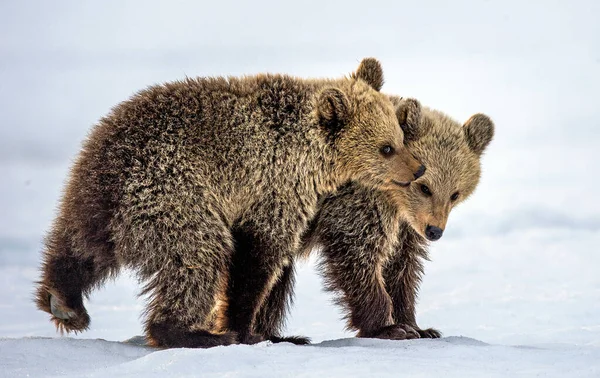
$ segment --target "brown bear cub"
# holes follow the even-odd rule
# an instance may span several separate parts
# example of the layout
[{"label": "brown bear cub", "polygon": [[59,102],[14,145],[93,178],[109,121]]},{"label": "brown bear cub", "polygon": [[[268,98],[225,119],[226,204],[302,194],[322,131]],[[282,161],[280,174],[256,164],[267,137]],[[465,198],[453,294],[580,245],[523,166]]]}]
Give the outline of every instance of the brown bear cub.
[{"label": "brown bear cub", "polygon": [[78,332],[88,328],[90,321],[82,299],[125,266],[134,269],[145,286],[142,293],[148,296],[145,325],[146,336],[153,345],[165,347],[206,347],[236,343],[253,343],[269,338],[280,341],[275,335],[256,331],[255,320],[260,306],[300,250],[301,235],[317,211],[318,199],[351,179],[373,188],[396,191],[424,173],[424,167],[407,152],[392,101],[379,92],[384,78],[379,62],[366,58],[352,76],[335,80],[305,80],[283,75],[266,74],[239,78],[198,78],[152,86],[118,105],[94,127],[71,171],[57,217],[45,242],[41,280],[37,288],[37,306],[50,314],[59,331]]},{"label": "brown bear cub", "polygon": [[[335,193],[325,197],[317,214],[304,237],[304,253],[308,254],[315,247],[319,247],[322,254],[321,268],[326,280],[326,287],[338,294],[338,302],[345,309],[348,329],[357,330],[359,337],[393,339],[422,338],[437,338],[441,335],[436,329],[419,329],[415,316],[415,304],[423,270],[422,260],[428,260],[427,243],[441,238],[450,211],[474,192],[480,177],[480,158],[494,135],[494,125],[488,117],[478,113],[461,125],[440,112],[422,107],[416,100],[393,97],[408,150],[427,167],[426,173],[412,183],[408,190],[392,191],[373,190],[358,183],[350,183]],[[274,287],[268,300],[260,311],[256,328],[267,334],[278,334],[282,326],[287,305],[292,295],[294,267],[289,264],[280,280]]]}]

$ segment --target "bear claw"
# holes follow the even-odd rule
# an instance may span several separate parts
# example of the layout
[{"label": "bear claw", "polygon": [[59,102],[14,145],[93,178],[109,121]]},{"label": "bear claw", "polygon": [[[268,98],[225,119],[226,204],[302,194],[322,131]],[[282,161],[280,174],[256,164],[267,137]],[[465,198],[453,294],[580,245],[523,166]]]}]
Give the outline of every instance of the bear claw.
[{"label": "bear claw", "polygon": [[393,324],[395,325],[386,326],[379,329],[375,331],[365,333],[361,332],[358,335],[358,337],[369,338],[373,338],[393,340],[401,340],[416,339],[420,338],[419,333],[412,327],[405,324]]},{"label": "bear claw", "polygon": [[63,311],[61,308],[63,307],[61,302],[60,301],[56,299],[56,297],[51,294],[50,295],[50,307],[52,315],[53,315],[57,318],[67,321],[72,318],[76,316],[75,312],[71,311]]},{"label": "bear claw", "polygon": [[421,338],[431,338],[433,339],[442,337],[442,333],[436,329],[432,328],[427,328],[429,329],[421,329],[417,330]]}]

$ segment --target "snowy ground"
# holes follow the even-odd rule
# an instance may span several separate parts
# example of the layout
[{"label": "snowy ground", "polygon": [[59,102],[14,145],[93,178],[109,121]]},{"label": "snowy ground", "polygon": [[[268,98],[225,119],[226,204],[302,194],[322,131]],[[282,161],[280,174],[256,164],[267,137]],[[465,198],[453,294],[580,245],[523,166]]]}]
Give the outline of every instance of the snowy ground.
[{"label": "snowy ground", "polygon": [[[312,2],[230,5],[225,2],[171,2],[165,9],[149,2],[0,2],[0,296],[0,376],[276,376],[541,376],[600,377],[600,211],[598,167],[600,156],[600,46],[599,1],[533,2],[502,1],[408,2]],[[136,297],[138,285],[127,273],[94,294],[87,306],[93,321],[89,331],[71,338],[58,337],[45,315],[34,308],[31,298],[39,261],[40,239],[51,221],[69,163],[90,126],[113,105],[150,83],[197,75],[214,75],[277,71],[306,76],[338,76],[354,69],[364,56],[376,56],[383,62],[386,79],[385,92],[412,96],[463,121],[476,112],[486,112],[496,121],[496,136],[484,158],[483,180],[474,196],[451,215],[445,236],[432,247],[418,307],[418,319],[422,327],[435,327],[444,332],[444,339],[397,342],[353,339],[347,332],[311,261],[299,266],[296,299],[286,333],[311,336],[313,346],[268,345],[221,347],[208,350],[155,350],[122,342],[141,334],[140,317],[144,302]],[[288,22],[289,13],[307,22]]]},{"label": "snowy ground", "polygon": [[102,377],[198,376],[203,377],[272,377],[293,376],[316,377],[337,377],[360,376],[365,377],[404,376],[485,377],[541,376],[556,377],[597,377],[600,373],[597,361],[600,357],[600,348],[554,346],[542,347],[490,345],[470,338],[449,337],[442,339],[398,342],[360,339],[341,339],[298,348],[292,345],[262,343],[255,346],[236,346],[199,350],[192,349],[155,351],[125,344],[99,340],[50,339],[22,339],[0,340],[0,351],[19,351],[8,354],[13,357],[4,364],[3,373],[11,377],[29,374],[29,376]]}]

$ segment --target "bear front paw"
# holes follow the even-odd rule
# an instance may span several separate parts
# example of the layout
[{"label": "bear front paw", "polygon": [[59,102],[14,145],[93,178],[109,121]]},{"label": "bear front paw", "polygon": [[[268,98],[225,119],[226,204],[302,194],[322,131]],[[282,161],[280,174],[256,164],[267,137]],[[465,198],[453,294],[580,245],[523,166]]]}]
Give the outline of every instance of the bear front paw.
[{"label": "bear front paw", "polygon": [[393,340],[400,340],[415,339],[420,337],[418,332],[410,326],[403,324],[396,324],[384,327],[383,327],[375,331],[369,332],[360,332],[357,337],[366,338],[373,338]]},{"label": "bear front paw", "polygon": [[439,330],[433,328],[430,328],[426,329],[418,329],[417,331],[420,337],[423,338],[429,338],[434,339],[439,338],[443,335],[442,334]]}]

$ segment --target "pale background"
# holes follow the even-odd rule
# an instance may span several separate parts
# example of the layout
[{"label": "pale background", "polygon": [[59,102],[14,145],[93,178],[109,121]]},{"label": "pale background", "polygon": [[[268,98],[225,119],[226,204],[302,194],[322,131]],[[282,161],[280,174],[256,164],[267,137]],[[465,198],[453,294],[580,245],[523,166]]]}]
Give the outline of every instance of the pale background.
[{"label": "pale background", "polygon": [[[1,1],[0,6],[0,337],[57,336],[46,315],[36,310],[30,298],[40,257],[40,242],[53,217],[68,168],[89,128],[116,104],[149,84],[195,76],[248,74],[269,71],[305,76],[335,77],[351,73],[363,57],[374,56],[382,62],[386,79],[384,92],[410,96],[463,122],[476,111],[489,114],[496,123],[496,136],[483,159],[483,178],[475,195],[451,214],[445,236],[431,248],[432,262],[428,263],[417,316],[422,326],[436,326],[447,336],[464,336],[500,345],[561,343],[600,347],[600,202],[598,198],[600,145],[600,1],[396,1],[208,2],[105,1],[101,2]],[[94,294],[88,306],[92,319],[91,330],[77,337],[122,340],[141,333],[140,316],[143,302],[135,298],[139,286],[127,275]],[[316,341],[352,336],[343,332],[343,323],[310,263],[300,267],[296,301],[287,333],[309,335]]]}]

